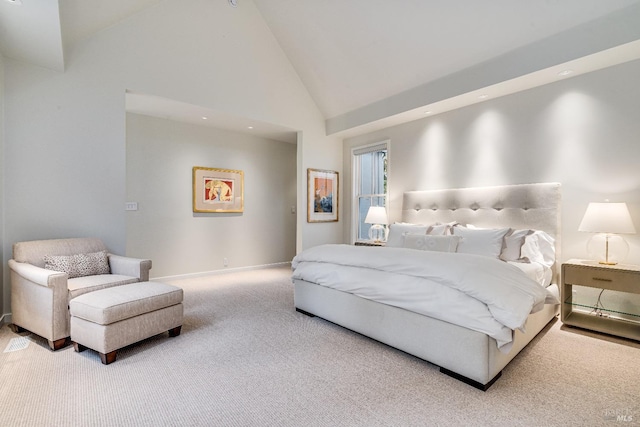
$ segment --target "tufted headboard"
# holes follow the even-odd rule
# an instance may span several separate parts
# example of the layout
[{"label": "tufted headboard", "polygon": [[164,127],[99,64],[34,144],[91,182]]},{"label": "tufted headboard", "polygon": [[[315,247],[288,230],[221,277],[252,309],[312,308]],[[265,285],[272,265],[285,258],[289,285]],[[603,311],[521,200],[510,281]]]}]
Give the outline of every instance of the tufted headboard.
[{"label": "tufted headboard", "polygon": [[[555,238],[556,259],[560,260],[560,204],[561,196],[559,183],[528,184],[471,188],[416,191],[404,192],[402,212],[402,221],[411,223],[422,224],[446,223],[454,221],[464,224],[472,224],[479,227],[508,227],[520,229],[526,228],[544,231]],[[554,268],[554,278],[557,279],[557,264]]]}]

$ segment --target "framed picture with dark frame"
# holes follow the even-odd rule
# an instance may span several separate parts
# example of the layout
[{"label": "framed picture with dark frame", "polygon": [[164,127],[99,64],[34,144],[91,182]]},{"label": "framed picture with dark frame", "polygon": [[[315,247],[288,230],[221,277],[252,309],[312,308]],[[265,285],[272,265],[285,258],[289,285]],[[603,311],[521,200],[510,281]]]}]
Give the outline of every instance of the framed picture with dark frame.
[{"label": "framed picture with dark frame", "polygon": [[236,213],[243,212],[244,202],[243,196],[244,192],[244,176],[243,171],[239,170],[221,169],[196,166],[193,169],[193,212],[212,213]]},{"label": "framed picture with dark frame", "polygon": [[307,184],[308,188],[307,203],[307,222],[333,222],[338,221],[339,177],[338,171],[324,170],[307,168]]}]

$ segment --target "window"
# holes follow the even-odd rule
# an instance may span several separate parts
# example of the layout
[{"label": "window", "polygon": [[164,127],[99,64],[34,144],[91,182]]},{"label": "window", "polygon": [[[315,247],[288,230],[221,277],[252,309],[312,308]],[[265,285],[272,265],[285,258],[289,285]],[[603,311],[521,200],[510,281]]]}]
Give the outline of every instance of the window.
[{"label": "window", "polygon": [[371,225],[364,222],[366,216],[370,206],[386,206],[387,200],[387,177],[388,155],[388,141],[352,149],[354,197],[354,204],[352,212],[352,219],[355,241],[369,240],[369,229]]}]

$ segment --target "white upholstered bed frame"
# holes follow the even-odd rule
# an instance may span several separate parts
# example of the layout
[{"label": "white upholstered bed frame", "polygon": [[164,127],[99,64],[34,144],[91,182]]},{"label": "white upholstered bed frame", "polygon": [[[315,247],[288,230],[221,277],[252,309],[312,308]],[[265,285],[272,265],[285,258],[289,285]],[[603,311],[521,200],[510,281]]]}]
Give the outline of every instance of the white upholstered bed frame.
[{"label": "white upholstered bed frame", "polygon": [[[508,353],[500,352],[494,339],[485,334],[409,311],[301,280],[294,280],[294,298],[296,310],[325,319],[435,364],[445,373],[486,391],[501,374],[504,367],[558,314],[559,305],[546,305],[542,311],[530,315],[525,326],[526,333],[515,331],[513,346]],[[543,230],[556,239],[556,259],[560,259],[560,184],[553,183],[406,192],[403,199],[402,222],[429,224],[456,221],[482,227],[498,227],[527,228]],[[557,283],[558,267],[554,266],[553,283]]]}]

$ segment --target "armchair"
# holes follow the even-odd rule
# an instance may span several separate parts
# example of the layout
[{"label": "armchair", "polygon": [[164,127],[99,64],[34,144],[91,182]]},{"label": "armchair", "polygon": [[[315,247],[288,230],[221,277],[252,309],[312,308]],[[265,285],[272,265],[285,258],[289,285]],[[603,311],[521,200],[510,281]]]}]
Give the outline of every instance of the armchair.
[{"label": "armchair", "polygon": [[[25,329],[47,339],[51,349],[56,350],[64,346],[70,334],[70,326],[69,301],[82,294],[105,288],[141,281],[148,281],[152,264],[150,260],[125,257],[106,253],[106,247],[99,238],[73,238],[20,242],[13,244],[13,258],[8,263],[10,269],[12,322],[17,329]],[[97,255],[107,259],[108,267],[92,272],[89,263],[80,260],[86,260],[86,255]],[[45,269],[45,257],[49,265]],[[82,264],[79,271],[78,264]],[[56,269],[52,270],[52,264]]]}]

